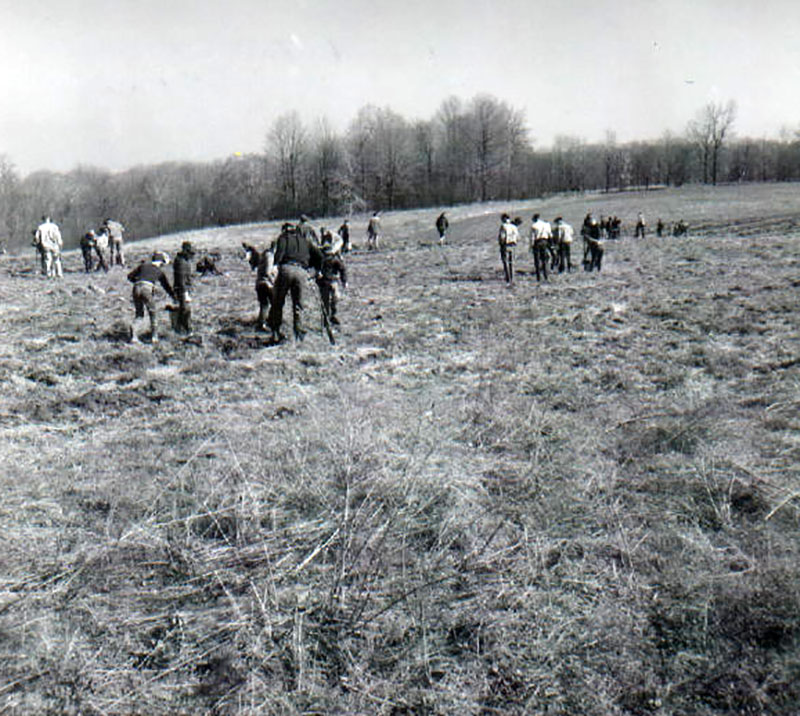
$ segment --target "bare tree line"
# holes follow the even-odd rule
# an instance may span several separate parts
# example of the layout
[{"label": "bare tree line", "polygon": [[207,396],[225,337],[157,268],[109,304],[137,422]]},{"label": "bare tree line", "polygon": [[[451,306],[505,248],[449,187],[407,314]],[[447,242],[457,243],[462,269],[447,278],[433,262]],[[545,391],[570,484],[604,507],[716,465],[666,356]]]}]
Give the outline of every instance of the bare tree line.
[{"label": "bare tree line", "polygon": [[537,149],[528,134],[524,113],[491,95],[479,95],[468,101],[448,97],[430,119],[410,121],[389,108],[361,107],[343,134],[337,134],[324,119],[307,127],[295,111],[278,116],[266,134],[263,152],[203,163],[174,162],[138,167],[120,173],[83,165],[67,173],[40,171],[21,178],[9,157],[0,156],[0,242],[12,248],[27,246],[31,230],[46,212],[60,224],[67,246],[76,246],[81,235],[107,217],[121,219],[134,239],[187,229],[297,216],[301,212],[319,216],[495,200],[510,200],[559,192],[610,191],[699,182],[738,181],[783,181],[800,179],[800,133],[786,134],[777,139],[736,139],[732,137],[736,105],[710,103],[699,110],[682,136],[668,133],[655,140],[619,144],[611,130],[600,144],[572,136],[558,136],[549,148]]}]

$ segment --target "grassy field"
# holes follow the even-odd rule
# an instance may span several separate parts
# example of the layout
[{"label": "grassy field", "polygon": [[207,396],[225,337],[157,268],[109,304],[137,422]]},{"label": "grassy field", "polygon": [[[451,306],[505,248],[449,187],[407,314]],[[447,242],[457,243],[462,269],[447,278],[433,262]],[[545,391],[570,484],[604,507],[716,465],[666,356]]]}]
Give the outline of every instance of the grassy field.
[{"label": "grassy field", "polygon": [[[240,256],[240,241],[262,244],[275,234],[276,225],[212,229],[128,246],[132,260],[158,247],[172,252],[188,237],[202,250],[219,250],[226,275],[197,280],[194,340],[165,336],[159,346],[130,346],[124,339],[132,307],[124,270],[85,277],[78,254],[67,255],[65,279],[53,283],[36,274],[33,254],[0,262],[0,406],[3,549],[0,558],[0,714],[658,714],[796,714],[800,696],[800,313],[800,186],[762,185],[560,197],[517,204],[453,207],[449,246],[438,247],[433,222],[441,209],[385,214],[382,250],[350,254],[351,285],[342,302],[343,327],[334,347],[317,330],[302,343],[269,347],[255,328],[254,276]],[[495,241],[500,211],[563,217],[578,228],[586,211],[622,216],[628,234],[606,245],[604,272],[558,275],[538,286],[521,246],[516,286],[505,287]],[[689,221],[690,237],[635,240],[629,234],[639,209],[649,220]],[[354,239],[363,246],[364,221],[355,220]]]}]

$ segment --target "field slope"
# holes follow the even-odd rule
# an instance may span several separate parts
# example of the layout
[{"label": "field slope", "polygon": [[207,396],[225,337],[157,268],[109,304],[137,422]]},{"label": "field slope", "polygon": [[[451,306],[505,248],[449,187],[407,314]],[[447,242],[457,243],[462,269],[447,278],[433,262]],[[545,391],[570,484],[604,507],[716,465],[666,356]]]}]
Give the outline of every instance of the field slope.
[{"label": "field slope", "polygon": [[[264,244],[276,225],[232,227],[164,237],[128,247],[133,258],[191,239],[201,250],[219,250],[225,275],[197,280],[194,338],[133,347],[123,339],[132,308],[124,270],[84,276],[78,254],[67,255],[64,281],[50,283],[35,273],[33,256],[3,258],[0,267],[0,408],[3,548],[0,562],[0,714],[55,714],[794,714],[800,701],[800,418],[800,314],[800,191],[793,185],[681,189],[452,208],[450,245],[438,247],[433,222],[441,209],[387,214],[382,250],[350,254],[351,287],[342,300],[343,329],[332,347],[317,329],[302,343],[270,347],[255,329],[254,277],[240,255],[241,240]],[[510,290],[503,281],[494,237],[502,210],[563,217],[577,227],[586,211],[622,216],[629,234],[608,245],[602,274],[577,272],[537,285],[526,252],[519,250],[518,281]],[[629,225],[640,209],[650,220],[689,221],[690,237],[633,240]],[[356,242],[362,244],[363,221],[354,221]],[[319,328],[316,304],[308,321]]]}]

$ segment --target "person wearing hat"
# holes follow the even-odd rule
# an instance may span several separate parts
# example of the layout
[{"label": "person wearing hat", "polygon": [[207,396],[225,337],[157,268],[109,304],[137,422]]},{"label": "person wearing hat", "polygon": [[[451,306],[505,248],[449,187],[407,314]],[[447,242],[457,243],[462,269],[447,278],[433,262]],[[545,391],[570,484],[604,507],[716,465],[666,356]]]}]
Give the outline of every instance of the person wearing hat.
[{"label": "person wearing hat", "polygon": [[308,267],[320,270],[322,263],[322,254],[317,244],[304,236],[298,227],[289,226],[283,230],[275,243],[274,256],[274,264],[277,268],[277,277],[275,283],[273,300],[270,307],[268,323],[272,331],[272,339],[276,344],[284,339],[280,331],[283,318],[283,308],[287,295],[291,296],[293,312],[293,326],[296,340],[301,341],[305,334],[303,318],[308,290]]},{"label": "person wearing hat", "polygon": [[174,291],[178,304],[175,329],[178,333],[191,334],[191,299],[190,290],[192,286],[192,276],[191,261],[196,254],[190,241],[183,241],[180,251],[176,255],[173,265],[173,281]]},{"label": "person wearing hat", "polygon": [[342,288],[346,288],[347,282],[347,274],[346,267],[341,257],[342,242],[339,236],[335,237],[329,231],[322,229],[322,265],[317,275],[316,280],[320,293],[323,309],[331,325],[340,325],[337,313],[338,305],[337,276]]},{"label": "person wearing hat", "polygon": [[132,295],[135,311],[135,316],[130,326],[130,342],[135,343],[140,343],[136,329],[138,320],[144,318],[144,312],[146,308],[149,316],[151,332],[151,342],[156,345],[159,341],[157,333],[157,309],[155,301],[156,286],[160,284],[166,293],[175,301],[176,296],[167,278],[160,268],[169,263],[169,257],[165,252],[155,251],[149,261],[144,261],[128,274],[127,278],[133,285]]}]

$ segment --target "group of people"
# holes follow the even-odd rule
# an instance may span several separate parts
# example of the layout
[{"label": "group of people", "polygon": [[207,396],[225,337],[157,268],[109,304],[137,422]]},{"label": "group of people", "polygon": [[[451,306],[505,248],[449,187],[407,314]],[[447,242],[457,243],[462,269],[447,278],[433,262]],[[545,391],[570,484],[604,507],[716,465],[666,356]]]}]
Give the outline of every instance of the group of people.
[{"label": "group of people", "polygon": [[[107,218],[96,232],[93,228],[83,235],[80,244],[84,265],[85,273],[102,270],[106,272],[109,270],[109,265],[125,266],[123,247],[123,236],[125,228],[120,222]],[[106,261],[106,251],[110,251],[110,261]],[[95,256],[98,261],[95,265]]]},{"label": "group of people", "polygon": [[[572,245],[574,241],[574,228],[559,216],[551,223],[542,219],[539,213],[535,213],[532,217],[529,233],[529,250],[533,257],[534,271],[537,281],[548,280],[548,272],[571,272],[574,268],[572,261]],[[506,284],[512,284],[514,276],[514,252],[521,238],[520,228],[524,222],[521,217],[512,218],[504,212],[501,217],[501,223],[498,235],[498,241]],[[584,242],[583,265],[587,271],[601,270],[603,251],[600,223],[588,213],[580,232]]]},{"label": "group of people", "polygon": [[656,235],[660,238],[664,236],[666,229],[668,235],[670,234],[675,237],[679,237],[688,235],[689,225],[683,218],[672,224],[671,230],[668,230],[668,228],[661,218],[659,218],[656,225]]},{"label": "group of people", "polygon": [[[85,270],[88,274],[95,270],[109,271],[109,265],[126,265],[123,250],[123,236],[125,229],[120,222],[107,218],[98,230],[89,230],[81,239],[80,245]],[[45,215],[38,227],[34,230],[32,244],[39,254],[42,274],[50,278],[61,278],[63,274],[62,258],[63,240],[59,227],[49,216]],[[110,250],[110,260],[106,261],[106,253]],[[95,266],[95,255],[98,262]]]},{"label": "group of people", "polygon": [[[345,219],[335,234],[323,226],[318,234],[307,215],[301,215],[297,224],[284,223],[277,238],[261,252],[244,244],[251,256],[251,266],[257,270],[256,287],[260,309],[256,325],[262,330],[271,330],[274,344],[287,340],[282,330],[284,306],[288,296],[292,302],[294,339],[301,341],[306,333],[304,316],[308,303],[309,277],[314,277],[320,294],[323,322],[333,343],[332,326],[338,326],[338,286],[347,287],[347,271],[343,256],[352,249],[349,221]],[[134,319],[130,327],[130,341],[139,342],[138,323],[148,315],[153,344],[158,342],[157,317],[158,313],[154,296],[158,285],[178,304],[167,308],[172,312],[172,323],[177,333],[188,334],[192,332],[191,309],[192,269],[190,263],[195,254],[192,244],[186,240],[173,261],[173,284],[162,270],[171,262],[167,253],[158,250],[127,275],[133,286]],[[536,281],[548,280],[548,273],[573,271],[572,251],[575,235],[573,227],[558,216],[551,223],[534,213],[527,233]],[[97,231],[89,230],[80,241],[85,272],[108,271],[110,265],[125,265],[122,224],[108,218]],[[583,242],[582,264],[586,271],[601,271],[605,239],[619,236],[622,221],[616,216],[596,220],[590,212],[585,216],[580,232]],[[40,253],[43,273],[49,277],[62,277],[61,252],[63,243],[59,227],[45,215],[34,233],[34,245]],[[522,218],[503,213],[497,239],[505,280],[512,285],[514,278],[514,252],[521,239]],[[376,250],[381,236],[380,216],[376,210],[367,222],[367,250]],[[442,246],[446,241],[450,222],[443,211],[434,222]],[[646,236],[646,223],[641,211],[637,218],[635,237]],[[688,233],[688,225],[682,220],[674,225],[673,235]],[[655,228],[657,235],[662,236],[665,226],[660,218]],[[211,273],[220,273],[213,262]],[[198,264],[198,273],[205,273]]]},{"label": "group of people", "polygon": [[[603,238],[610,239],[620,239],[622,232],[622,221],[617,215],[606,217],[601,216],[599,222],[600,233]],[[660,238],[666,235],[679,236],[683,236],[688,234],[688,224],[685,220],[681,219],[674,223],[669,228],[662,219],[658,218],[655,228],[656,236]],[[633,234],[634,238],[646,238],[647,234],[647,222],[642,211],[638,212]]]},{"label": "group of people", "polygon": [[[319,235],[307,216],[302,215],[296,224],[284,223],[277,238],[261,252],[246,244],[245,249],[251,253],[251,266],[256,269],[256,291],[260,306],[257,327],[262,330],[270,330],[272,343],[281,343],[287,339],[282,330],[284,306],[288,297],[292,302],[293,330],[296,341],[302,341],[306,333],[304,316],[309,302],[309,279],[314,278],[320,294],[323,321],[329,337],[333,343],[333,327],[340,324],[338,312],[339,285],[347,287],[347,271],[342,254],[350,250],[349,224],[346,219],[336,234],[321,226]],[[178,304],[171,308],[172,322],[176,332],[187,335],[191,333],[192,275],[190,260],[196,255],[192,243],[185,241],[173,262],[173,281],[172,285],[162,269],[171,262],[167,253],[158,250],[127,275],[133,286],[134,319],[129,330],[130,342],[139,343],[138,323],[148,315],[152,343],[158,343],[157,306],[154,297],[158,285]]]},{"label": "group of people", "polygon": [[133,285],[132,293],[135,315],[129,329],[129,338],[132,343],[140,343],[138,323],[148,315],[151,338],[151,342],[156,345],[159,341],[157,317],[158,313],[155,294],[158,284],[178,305],[170,308],[174,311],[173,324],[176,332],[187,335],[191,333],[191,300],[192,276],[191,261],[196,254],[190,241],[184,241],[173,262],[173,284],[171,285],[162,268],[170,263],[170,256],[164,251],[155,251],[147,261],[143,261],[128,274],[127,278]]}]

